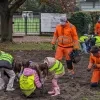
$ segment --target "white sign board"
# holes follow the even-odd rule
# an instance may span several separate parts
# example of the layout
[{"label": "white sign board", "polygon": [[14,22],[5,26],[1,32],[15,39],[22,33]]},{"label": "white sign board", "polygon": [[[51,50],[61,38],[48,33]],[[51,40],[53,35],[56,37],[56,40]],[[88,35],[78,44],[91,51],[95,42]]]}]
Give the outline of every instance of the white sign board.
[{"label": "white sign board", "polygon": [[41,13],[41,32],[54,32],[56,27],[56,25],[60,23],[60,20],[61,16],[66,16],[66,14],[54,13]]}]

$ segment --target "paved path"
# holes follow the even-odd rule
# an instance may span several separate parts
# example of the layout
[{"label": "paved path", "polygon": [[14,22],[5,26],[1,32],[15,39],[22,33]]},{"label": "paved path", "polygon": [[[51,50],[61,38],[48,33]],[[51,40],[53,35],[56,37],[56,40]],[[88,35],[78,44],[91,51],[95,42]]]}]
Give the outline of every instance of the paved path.
[{"label": "paved path", "polygon": [[20,36],[22,37],[14,37],[13,40],[15,42],[20,42],[18,43],[27,42],[51,42],[52,38],[52,36],[22,36],[24,37]]}]

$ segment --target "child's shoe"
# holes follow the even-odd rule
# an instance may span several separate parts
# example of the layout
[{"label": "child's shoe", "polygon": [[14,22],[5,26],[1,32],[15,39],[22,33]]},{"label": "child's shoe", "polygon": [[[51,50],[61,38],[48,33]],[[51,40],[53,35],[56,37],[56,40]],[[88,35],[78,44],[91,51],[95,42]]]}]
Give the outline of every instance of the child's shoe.
[{"label": "child's shoe", "polygon": [[48,91],[48,95],[49,93],[50,95],[55,93],[55,91],[53,89],[52,91]]},{"label": "child's shoe", "polygon": [[16,89],[12,88],[7,88],[6,91],[14,91]]},{"label": "child's shoe", "polygon": [[58,87],[54,87],[54,92],[56,92],[52,95],[50,96],[56,96],[60,94],[60,89]]},{"label": "child's shoe", "polygon": [[75,75],[74,71],[68,71],[68,75],[72,80],[75,76]]},{"label": "child's shoe", "polygon": [[74,79],[75,75],[76,74],[73,74],[69,76],[71,77],[69,78]]}]

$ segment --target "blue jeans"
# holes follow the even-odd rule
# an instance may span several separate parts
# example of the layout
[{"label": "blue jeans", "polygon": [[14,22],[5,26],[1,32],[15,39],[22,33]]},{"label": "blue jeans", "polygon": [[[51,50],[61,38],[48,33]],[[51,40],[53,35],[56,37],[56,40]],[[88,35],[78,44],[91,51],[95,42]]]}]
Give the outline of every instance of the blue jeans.
[{"label": "blue jeans", "polygon": [[87,48],[85,42],[81,43],[82,50],[86,53],[88,53],[87,50]]}]

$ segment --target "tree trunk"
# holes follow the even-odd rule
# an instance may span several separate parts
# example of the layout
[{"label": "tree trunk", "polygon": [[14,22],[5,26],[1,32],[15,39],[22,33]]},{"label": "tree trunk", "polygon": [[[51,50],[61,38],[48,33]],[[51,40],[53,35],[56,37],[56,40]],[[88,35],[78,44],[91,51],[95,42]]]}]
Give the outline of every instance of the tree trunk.
[{"label": "tree trunk", "polygon": [[12,42],[12,31],[13,33],[12,28],[12,16],[9,14],[5,14],[1,15],[1,42],[7,42],[5,41]]}]

